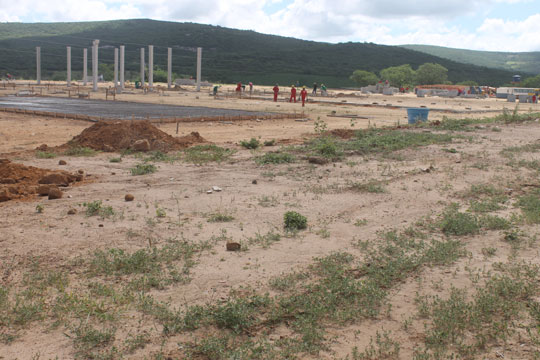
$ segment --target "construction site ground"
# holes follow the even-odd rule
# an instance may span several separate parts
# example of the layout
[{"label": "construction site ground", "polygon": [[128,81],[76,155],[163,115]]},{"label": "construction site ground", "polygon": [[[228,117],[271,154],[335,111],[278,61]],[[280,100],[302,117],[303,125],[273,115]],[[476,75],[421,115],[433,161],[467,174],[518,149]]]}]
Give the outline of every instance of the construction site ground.
[{"label": "construction site ground", "polygon": [[[310,97],[306,107],[290,102],[285,87],[278,103],[271,101],[271,89],[258,87],[253,97],[235,98],[232,86],[223,86],[218,97],[188,89],[143,94],[136,90],[116,95],[116,101],[164,105],[193,106],[267,113],[301,113],[298,119],[203,121],[180,123],[152,124],[173,137],[197,133],[220,150],[195,148],[196,154],[177,149],[168,153],[106,152],[72,155],[35,148],[46,143],[48,149],[65,144],[94,124],[90,122],[0,111],[0,157],[26,166],[84,174],[84,180],[63,189],[64,197],[54,200],[34,195],[0,203],[0,359],[145,359],[286,359],[434,359],[450,357],[472,359],[537,359],[540,355],[540,177],[540,125],[537,104],[515,104],[498,99],[418,98],[413,95],[359,95],[353,91],[335,90],[327,97]],[[476,119],[451,126],[402,127],[407,123],[406,107],[430,107],[429,122],[447,124],[445,119]],[[307,229],[285,230],[284,215],[291,210],[307,217]],[[132,175],[139,165],[154,165],[154,173]],[[239,144],[254,137],[261,147],[249,150]],[[66,91],[48,89],[47,96],[66,97]],[[18,93],[21,89],[0,89],[0,97]],[[105,100],[105,93],[90,93],[91,100]],[[372,128],[363,139],[354,130]],[[240,251],[227,251],[227,244],[236,243]],[[196,157],[208,150],[216,157]],[[504,114],[504,119],[479,121]],[[394,128],[380,133],[374,129]]]}]

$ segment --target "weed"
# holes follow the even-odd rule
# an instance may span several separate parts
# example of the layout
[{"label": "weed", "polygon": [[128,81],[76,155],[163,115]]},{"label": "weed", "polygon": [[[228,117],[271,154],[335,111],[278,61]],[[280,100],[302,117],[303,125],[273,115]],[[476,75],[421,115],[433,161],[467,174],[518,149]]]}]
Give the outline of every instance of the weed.
[{"label": "weed", "polygon": [[152,164],[137,164],[135,167],[130,169],[131,173],[133,176],[140,175],[155,173],[157,170],[156,166]]},{"label": "weed", "polygon": [[516,205],[521,209],[525,218],[528,223],[533,224],[540,224],[540,191],[535,191],[537,192],[520,197]]},{"label": "weed", "polygon": [[122,158],[120,157],[112,157],[114,158],[110,158],[109,161],[111,163],[118,163],[122,162]]},{"label": "weed", "polygon": [[207,145],[199,145],[189,148],[184,151],[184,156],[185,161],[192,163],[199,164],[203,164],[209,162],[221,162],[226,160],[230,158],[236,151],[231,149],[226,149],[213,144]]},{"label": "weed", "polygon": [[367,225],[368,221],[367,219],[357,219],[354,224],[355,226],[359,227]]},{"label": "weed", "polygon": [[57,155],[54,153],[53,152],[41,151],[37,150],[35,154],[37,158],[42,159],[48,159],[55,158]]},{"label": "weed", "polygon": [[156,217],[161,218],[167,217],[166,216],[166,211],[164,209],[160,208],[156,208]]},{"label": "weed", "polygon": [[356,347],[353,349],[352,356],[352,360],[370,360],[391,359],[395,359],[399,357],[400,347],[399,343],[392,339],[391,332],[383,331],[381,335],[377,330],[375,340],[371,337],[369,346],[365,350],[364,352],[360,353]]},{"label": "weed", "polygon": [[65,155],[71,156],[75,156],[86,157],[95,156],[97,153],[97,151],[93,149],[88,147],[74,146],[65,151]]},{"label": "weed", "polygon": [[332,137],[328,136],[323,136],[314,140],[310,143],[308,148],[316,155],[322,156],[329,159],[334,160],[339,160],[343,156],[342,143],[336,139]]},{"label": "weed", "polygon": [[44,205],[42,204],[37,204],[35,208],[37,213],[43,213],[44,209]]},{"label": "weed", "polygon": [[251,237],[247,239],[247,244],[250,245],[259,245],[266,249],[267,248],[274,243],[280,241],[281,237],[282,236],[278,233],[274,233],[273,231],[269,231],[267,234],[263,235],[259,234],[261,233],[256,233],[254,237]]},{"label": "weed", "polygon": [[264,146],[274,146],[276,142],[275,139],[270,139],[272,140],[267,140],[263,142]]},{"label": "weed", "polygon": [[288,153],[274,152],[268,152],[270,153],[266,153],[262,156],[255,158],[256,163],[261,164],[259,165],[270,164],[293,163],[297,160],[296,159],[293,155]]},{"label": "weed", "polygon": [[494,256],[496,253],[497,249],[493,247],[489,247],[487,248],[482,248],[481,251],[483,255],[487,257]]},{"label": "weed", "polygon": [[440,226],[444,234],[448,235],[452,235],[461,236],[478,233],[480,229],[480,224],[477,218],[473,214],[459,212],[457,204],[454,204],[447,208],[443,214],[440,222]]},{"label": "weed", "polygon": [[485,215],[479,219],[479,222],[484,229],[489,230],[505,230],[510,228],[511,226],[511,222],[503,218],[497,216],[489,215]]},{"label": "weed", "polygon": [[284,228],[289,231],[301,230],[307,228],[307,218],[297,212],[293,211],[289,211],[284,214]]},{"label": "weed", "polygon": [[274,207],[278,205],[279,203],[279,198],[276,196],[269,196],[263,195],[265,196],[261,196],[258,200],[258,204],[263,207]]},{"label": "weed", "polygon": [[234,218],[232,215],[223,213],[215,212],[217,213],[212,213],[208,215],[207,223],[208,222],[214,223],[221,222],[230,222],[234,220]]},{"label": "weed", "polygon": [[101,200],[97,200],[92,202],[86,203],[87,202],[83,203],[83,206],[87,207],[86,208],[86,216],[93,216],[98,215],[102,217],[103,218],[107,218],[111,217],[115,215],[114,209],[110,206],[102,206],[102,202]]},{"label": "weed", "polygon": [[385,193],[386,191],[383,185],[379,182],[373,181],[369,181],[371,182],[364,183],[354,182],[349,184],[348,186],[351,190],[359,192],[376,193]]},{"label": "weed", "polygon": [[261,145],[260,141],[255,138],[251,138],[249,141],[245,140],[240,141],[240,145],[245,148],[248,149],[256,149],[260,147]]}]

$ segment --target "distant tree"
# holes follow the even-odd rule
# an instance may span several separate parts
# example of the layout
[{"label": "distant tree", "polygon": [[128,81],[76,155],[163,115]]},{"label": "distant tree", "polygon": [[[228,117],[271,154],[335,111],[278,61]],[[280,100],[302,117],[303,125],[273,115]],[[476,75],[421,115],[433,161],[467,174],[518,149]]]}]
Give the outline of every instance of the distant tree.
[{"label": "distant tree", "polygon": [[439,64],[431,63],[426,63],[418,67],[416,74],[416,80],[417,84],[428,85],[438,84],[442,84],[446,82],[448,77],[448,69],[443,66]]},{"label": "distant tree", "polygon": [[399,66],[391,67],[381,70],[380,74],[382,79],[388,80],[390,84],[397,87],[401,87],[407,85],[409,85],[413,83],[415,73],[411,66],[407,64]]},{"label": "distant tree", "polygon": [[456,85],[471,86],[478,86],[478,83],[475,81],[470,80],[466,81],[463,81],[456,84]]},{"label": "distant tree", "polygon": [[527,78],[523,81],[521,86],[529,88],[540,88],[540,73],[538,76],[532,77]]},{"label": "distant tree", "polygon": [[379,80],[376,74],[367,71],[361,70],[357,70],[353,72],[353,73],[350,77],[350,79],[357,83],[360,87],[374,84],[378,82]]}]

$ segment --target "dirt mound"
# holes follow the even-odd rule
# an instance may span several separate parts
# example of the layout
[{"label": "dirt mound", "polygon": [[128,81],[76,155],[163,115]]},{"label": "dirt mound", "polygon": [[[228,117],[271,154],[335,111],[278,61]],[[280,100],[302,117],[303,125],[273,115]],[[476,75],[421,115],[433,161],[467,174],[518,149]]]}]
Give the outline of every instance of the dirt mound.
[{"label": "dirt mound", "polygon": [[[77,145],[103,151],[116,151],[128,149],[136,150],[135,143],[139,146],[147,141],[149,145],[148,150],[153,150],[168,151],[182,149],[192,145],[206,142],[197,132],[193,132],[189,135],[176,138],[160,130],[147,121],[140,121],[134,122],[126,121],[124,122],[99,122],[86,129],[72,139],[68,144],[70,146]],[[141,147],[139,151],[147,151],[145,147]]]},{"label": "dirt mound", "polygon": [[43,189],[45,185],[58,186],[67,186],[76,181],[80,181],[84,178],[81,174],[74,175],[64,171],[57,171],[45,169],[14,163],[6,159],[0,159],[0,202],[21,198],[34,194],[43,193]]}]

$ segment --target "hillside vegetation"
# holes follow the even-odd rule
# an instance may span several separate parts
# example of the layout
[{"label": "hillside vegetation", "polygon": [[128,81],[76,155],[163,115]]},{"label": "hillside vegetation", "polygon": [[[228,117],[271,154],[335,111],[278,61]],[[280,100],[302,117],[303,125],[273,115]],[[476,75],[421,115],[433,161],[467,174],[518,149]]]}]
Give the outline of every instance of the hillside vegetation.
[{"label": "hillside vegetation", "polygon": [[536,74],[540,73],[540,52],[502,52],[482,51],[468,50],[426,45],[403,45],[402,47],[447,59],[459,62],[492,68],[502,69],[524,74]]},{"label": "hillside vegetation", "polygon": [[243,82],[252,81],[257,84],[288,84],[298,82],[309,85],[314,82],[322,82],[332,87],[355,86],[349,77],[357,69],[378,72],[387,67],[408,64],[415,68],[427,62],[440,64],[447,68],[449,81],[458,82],[473,80],[480,84],[499,85],[508,82],[512,74],[508,71],[464,64],[396,46],[386,46],[369,43],[350,43],[330,44],[262,34],[251,31],[236,30],[217,26],[137,19],[97,22],[69,23],[38,23],[34,24],[8,23],[0,24],[0,75],[9,72],[17,77],[35,78],[35,46],[41,46],[43,79],[65,79],[66,59],[66,45],[72,46],[72,59],[73,79],[81,78],[84,47],[88,48],[89,70],[91,43],[93,39],[100,39],[100,72],[110,78],[113,61],[113,49],[123,43],[126,47],[126,79],[136,80],[139,76],[140,48],[154,44],[154,65],[165,70],[167,47],[173,47],[173,72],[177,75],[195,76],[196,47],[203,47],[203,78],[213,82]]}]

